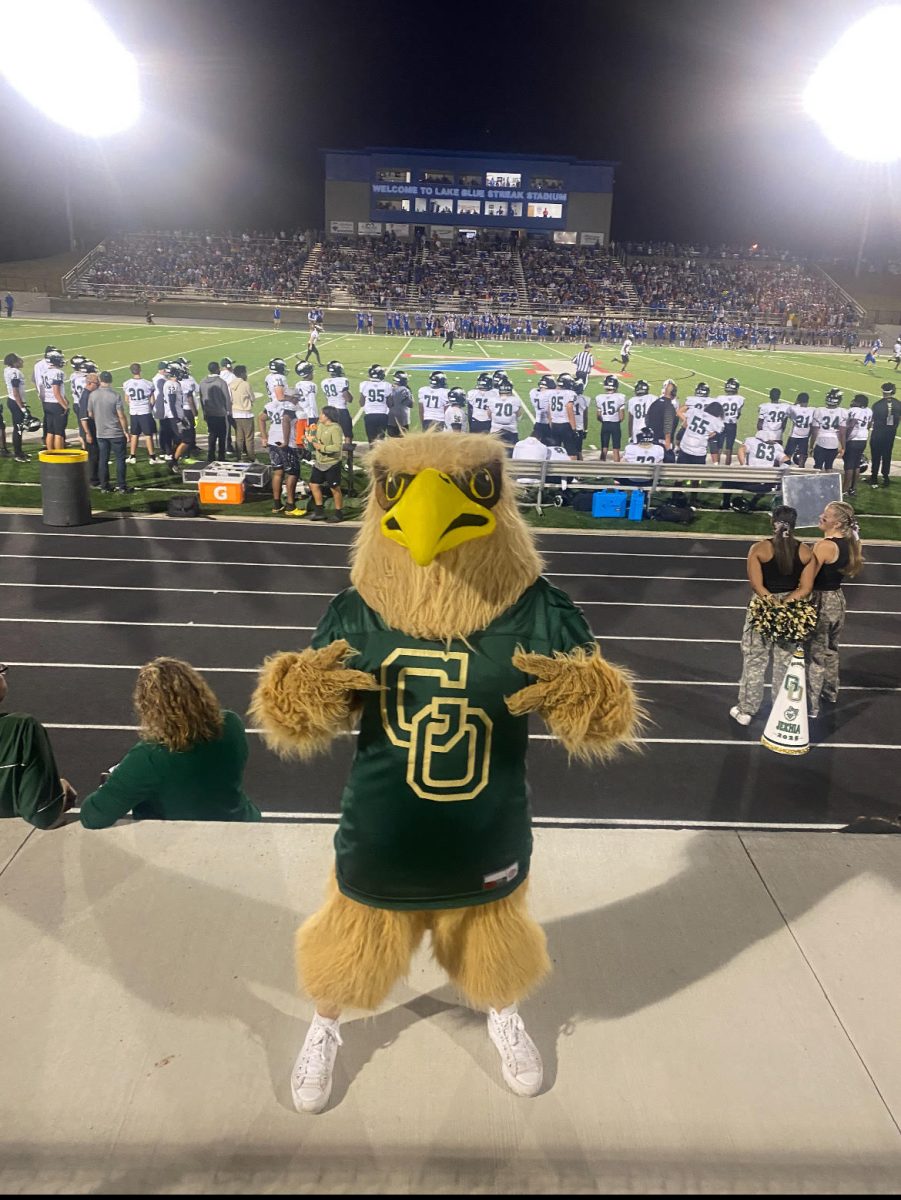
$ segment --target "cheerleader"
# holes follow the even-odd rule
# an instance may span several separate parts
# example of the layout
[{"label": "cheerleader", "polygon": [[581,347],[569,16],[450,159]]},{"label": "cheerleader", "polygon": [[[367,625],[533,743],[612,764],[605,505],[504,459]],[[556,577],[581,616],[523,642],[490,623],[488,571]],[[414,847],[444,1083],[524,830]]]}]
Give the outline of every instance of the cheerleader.
[{"label": "cheerleader", "polygon": [[777,506],[771,511],[772,537],[753,544],[747,557],[747,576],[753,592],[742,635],[743,665],[737,704],[730,709],[730,715],[739,725],[748,726],[762,704],[767,670],[772,656],[771,688],[774,696],[787,671],[794,649],[794,643],[777,641],[760,630],[776,607],[800,598],[799,586],[803,572],[813,558],[810,548],[798,542],[794,535],[797,513],[793,507]]},{"label": "cheerleader", "polygon": [[858,574],[863,563],[858,526],[853,507],[845,502],[833,502],[826,505],[818,523],[823,535],[813,548],[811,559],[804,568],[798,591],[801,596],[809,596],[817,612],[817,623],[807,649],[808,701],[810,717],[818,717],[821,699],[833,705],[837,700],[839,687],[839,641],[845,618],[845,602],[842,585],[845,578],[852,578]]}]

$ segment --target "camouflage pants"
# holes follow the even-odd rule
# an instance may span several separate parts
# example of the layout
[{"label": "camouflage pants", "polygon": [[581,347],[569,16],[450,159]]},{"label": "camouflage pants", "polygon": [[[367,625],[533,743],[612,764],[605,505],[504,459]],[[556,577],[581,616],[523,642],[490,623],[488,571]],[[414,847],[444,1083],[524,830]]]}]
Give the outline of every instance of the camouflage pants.
[{"label": "camouflage pants", "polygon": [[845,601],[842,589],[831,591],[813,591],[810,598],[818,609],[818,622],[806,650],[809,711],[814,714],[819,711],[821,697],[833,703],[837,698],[839,687],[839,640],[845,620]]},{"label": "camouflage pants", "polygon": [[738,707],[742,713],[753,716],[757,713],[763,701],[767,670],[772,659],[771,687],[774,698],[784,678],[793,654],[794,646],[783,647],[765,638],[753,628],[746,619],[741,642],[743,661],[742,677],[739,684]]}]

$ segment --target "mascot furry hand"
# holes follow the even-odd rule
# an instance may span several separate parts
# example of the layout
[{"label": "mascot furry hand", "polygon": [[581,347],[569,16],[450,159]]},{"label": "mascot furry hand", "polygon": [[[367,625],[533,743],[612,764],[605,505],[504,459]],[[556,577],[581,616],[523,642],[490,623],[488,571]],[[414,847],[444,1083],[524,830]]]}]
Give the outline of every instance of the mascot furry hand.
[{"label": "mascot furry hand", "polygon": [[291,1077],[295,1105],[302,1111],[320,1111],[328,1100],[342,1008],[376,1009],[408,967],[419,940],[429,930],[435,956],[471,1003],[488,1011],[488,1029],[510,1088],[532,1096],[541,1086],[541,1061],[515,1006],[550,970],[543,932],[527,913],[526,892],[532,844],[525,769],[529,712],[538,714],[573,757],[602,760],[636,741],[642,714],[628,676],[605,661],[579,609],[543,579],[532,535],[518,511],[501,444],[491,436],[428,433],[381,441],[371,454],[372,490],[352,556],[351,587],[333,599],[307,650],[273,656],[263,665],[251,709],[270,747],[284,756],[310,757],[359,720],[359,737],[335,841],[336,867],[325,906],[297,931],[299,981],[316,1002],[317,1012]]}]

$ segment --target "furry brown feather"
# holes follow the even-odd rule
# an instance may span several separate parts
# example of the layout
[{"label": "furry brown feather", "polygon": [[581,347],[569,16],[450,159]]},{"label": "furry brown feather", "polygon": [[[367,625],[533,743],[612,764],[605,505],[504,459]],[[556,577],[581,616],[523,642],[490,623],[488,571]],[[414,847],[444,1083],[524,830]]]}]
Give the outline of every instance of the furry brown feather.
[{"label": "furry brown feather", "polygon": [[265,659],[248,712],[261,726],[266,744],[281,757],[307,759],[326,749],[337,734],[350,728],[358,705],[357,693],[380,689],[371,674],[347,668],[344,664],[355,652],[345,640],[337,640],[322,649],[280,653]]},{"label": "furry brown feather", "polygon": [[490,536],[476,538],[441,554],[427,568],[416,565],[405,548],[383,535],[380,525],[384,512],[371,494],[352,551],[351,580],[365,602],[391,626],[413,637],[431,640],[461,639],[484,627],[511,606],[540,575],[543,567],[532,536],[516,505],[515,490],[501,443],[490,435],[430,433],[380,441],[369,456],[369,469],[415,473],[429,466],[452,475],[491,463],[505,472],[502,495],[492,510],[498,525]]},{"label": "furry brown feather", "polygon": [[517,650],[513,657],[513,665],[525,673],[536,677],[537,682],[526,686],[505,699],[508,709],[515,716],[536,712],[543,718],[552,734],[559,739],[572,757],[584,761],[607,761],[623,748],[635,749],[647,715],[634,691],[634,680],[630,673],[607,662],[596,645],[592,650],[577,648],[569,654],[557,653],[552,657]]}]

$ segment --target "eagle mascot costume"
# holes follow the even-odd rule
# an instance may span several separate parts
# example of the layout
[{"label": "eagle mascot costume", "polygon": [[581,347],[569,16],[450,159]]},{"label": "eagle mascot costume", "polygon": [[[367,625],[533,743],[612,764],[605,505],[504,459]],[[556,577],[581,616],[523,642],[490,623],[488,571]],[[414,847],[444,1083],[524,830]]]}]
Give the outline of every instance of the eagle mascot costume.
[{"label": "eagle mascot costume", "polygon": [[532,844],[526,774],[529,714],[536,713],[574,758],[599,761],[637,740],[642,714],[628,674],[605,661],[579,608],[545,580],[532,535],[518,510],[502,444],[491,435],[430,432],[381,441],[370,455],[372,488],[352,553],[351,586],[332,600],[307,649],[270,656],[262,666],[250,709],[271,749],[285,757],[309,758],[327,748],[335,737],[358,726],[357,744],[334,844],[337,858],[324,905],[296,933],[297,978],[317,1009],[292,1073],[292,1097],[299,1112],[320,1112],[329,1101],[342,1010],[375,1010],[402,976],[427,930],[435,958],[471,1005],[485,1012],[506,1084],[519,1095],[536,1095],[542,1084],[542,1061],[516,1006],[551,971],[544,932],[527,911],[527,885]]}]

